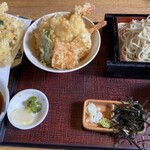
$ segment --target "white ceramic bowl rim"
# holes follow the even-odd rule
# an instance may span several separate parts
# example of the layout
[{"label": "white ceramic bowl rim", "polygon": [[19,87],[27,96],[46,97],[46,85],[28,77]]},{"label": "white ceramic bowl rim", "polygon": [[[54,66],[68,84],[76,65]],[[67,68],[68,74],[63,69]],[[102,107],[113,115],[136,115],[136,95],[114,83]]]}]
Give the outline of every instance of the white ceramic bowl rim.
[{"label": "white ceramic bowl rim", "polygon": [[7,111],[7,109],[9,102],[10,96],[8,87],[4,81],[0,79],[0,92],[1,92],[4,99],[4,108],[2,109],[5,109],[1,112],[0,117],[0,122],[3,120]]},{"label": "white ceramic bowl rim", "polygon": [[[31,35],[33,30],[35,30],[38,26],[38,24],[42,18],[50,16],[53,16],[57,14],[61,14],[65,15],[71,12],[56,12],[54,13],[53,13],[45,15],[42,17],[36,20],[28,29],[25,34],[23,41],[23,46],[25,53],[27,57],[30,61],[33,64],[39,68],[46,71],[56,73],[65,73],[75,71],[80,69],[84,67],[90,63],[96,56],[99,51],[101,42],[101,39],[100,34],[98,30],[95,30],[93,34],[92,35],[97,37],[94,40],[96,41],[94,46],[93,45],[91,46],[95,48],[91,48],[94,49],[94,53],[92,54],[88,57],[88,56],[83,60],[80,62],[80,65],[72,69],[64,70],[59,70],[49,67],[42,65],[36,57],[37,56],[33,56],[36,55],[32,53],[34,53],[33,51],[35,50],[31,50],[33,46],[29,45],[29,41],[33,40],[34,39],[28,40],[28,37],[32,36]],[[94,24],[91,20],[86,17],[83,16],[83,17],[88,24],[89,24],[89,23],[94,25]]]}]

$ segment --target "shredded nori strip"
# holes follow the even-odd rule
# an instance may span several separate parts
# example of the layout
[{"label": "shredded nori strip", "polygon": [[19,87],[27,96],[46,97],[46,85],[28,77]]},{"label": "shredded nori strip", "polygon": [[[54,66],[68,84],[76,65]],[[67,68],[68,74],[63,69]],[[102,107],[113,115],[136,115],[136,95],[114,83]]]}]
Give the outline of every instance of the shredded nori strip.
[{"label": "shredded nori strip", "polygon": [[[143,144],[144,140],[142,138],[142,141],[138,141],[135,138],[136,134],[137,135],[145,129],[146,125],[150,126],[150,125],[147,121],[146,113],[143,107],[148,101],[147,101],[142,105],[136,100],[133,99],[133,97],[128,97],[127,96],[128,100],[127,102],[122,101],[122,105],[113,104],[115,105],[115,109],[112,113],[114,114],[112,118],[111,119],[111,125],[114,130],[115,136],[117,136],[118,141],[117,142],[115,146],[116,147],[121,139],[126,140],[132,145],[135,145],[139,150],[143,150],[145,149],[144,146],[146,144]],[[138,144],[141,142],[142,142],[142,145]],[[142,136],[143,138],[144,134],[144,132]],[[145,142],[147,141],[146,139]],[[150,141],[149,139],[148,141]]]}]

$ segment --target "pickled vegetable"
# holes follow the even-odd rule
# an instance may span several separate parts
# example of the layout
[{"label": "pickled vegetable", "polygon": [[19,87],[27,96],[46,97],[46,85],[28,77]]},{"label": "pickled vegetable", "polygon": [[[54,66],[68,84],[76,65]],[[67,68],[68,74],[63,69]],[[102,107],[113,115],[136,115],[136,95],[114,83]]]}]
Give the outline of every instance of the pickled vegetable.
[{"label": "pickled vegetable", "polygon": [[37,98],[34,96],[30,97],[27,101],[27,106],[28,110],[32,112],[33,113],[37,113],[42,109],[42,105],[38,100],[37,102]]}]

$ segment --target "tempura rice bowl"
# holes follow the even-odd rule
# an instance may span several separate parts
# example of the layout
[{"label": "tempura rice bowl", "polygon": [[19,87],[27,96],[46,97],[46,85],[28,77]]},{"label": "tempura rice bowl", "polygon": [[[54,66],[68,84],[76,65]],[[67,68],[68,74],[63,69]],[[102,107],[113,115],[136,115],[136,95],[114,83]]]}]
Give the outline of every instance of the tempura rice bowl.
[{"label": "tempura rice bowl", "polygon": [[[27,57],[30,61],[33,64],[39,68],[46,71],[56,73],[65,73],[75,71],[80,69],[84,67],[90,63],[95,57],[99,51],[101,42],[101,39],[99,31],[97,30],[94,31],[91,36],[92,42],[92,47],[89,53],[79,64],[79,65],[72,69],[62,70],[55,69],[51,67],[46,66],[42,64],[36,54],[34,46],[35,44],[35,38],[33,36],[33,31],[37,29],[39,25],[39,24],[43,17],[50,17],[56,15],[56,14],[65,15],[69,14],[69,12],[57,12],[55,13],[49,14],[42,17],[35,21],[28,29],[25,34],[23,41],[23,45],[24,51]],[[88,27],[95,24],[92,21],[85,17],[83,17],[84,20],[87,28]]]}]

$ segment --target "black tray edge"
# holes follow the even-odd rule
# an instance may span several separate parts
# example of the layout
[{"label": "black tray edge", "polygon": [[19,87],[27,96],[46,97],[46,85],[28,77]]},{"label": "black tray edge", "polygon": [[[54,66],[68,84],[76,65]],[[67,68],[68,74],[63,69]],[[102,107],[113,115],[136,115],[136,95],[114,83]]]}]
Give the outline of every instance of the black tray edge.
[{"label": "black tray edge", "polygon": [[[10,70],[13,70],[15,72],[12,83],[10,90],[10,99],[13,97],[16,90],[16,88],[17,84],[21,69],[22,64],[20,64],[20,65]],[[7,127],[7,123],[8,119],[7,118],[7,113],[6,115],[2,122],[0,126],[0,145],[2,143],[4,138]]]}]

